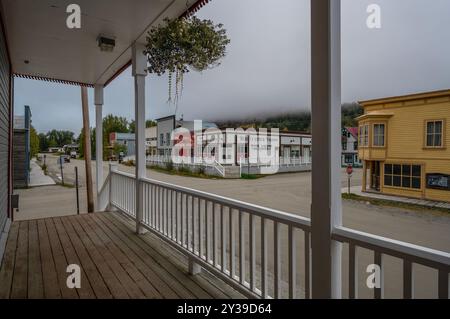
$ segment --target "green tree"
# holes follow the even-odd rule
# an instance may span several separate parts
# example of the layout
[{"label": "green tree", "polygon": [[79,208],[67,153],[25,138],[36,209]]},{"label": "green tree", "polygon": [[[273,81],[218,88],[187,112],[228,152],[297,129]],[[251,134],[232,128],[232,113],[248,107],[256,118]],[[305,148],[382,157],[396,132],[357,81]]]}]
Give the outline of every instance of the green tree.
[{"label": "green tree", "polygon": [[40,139],[38,134],[33,126],[31,126],[30,131],[30,158],[36,157],[39,151],[40,147]]}]

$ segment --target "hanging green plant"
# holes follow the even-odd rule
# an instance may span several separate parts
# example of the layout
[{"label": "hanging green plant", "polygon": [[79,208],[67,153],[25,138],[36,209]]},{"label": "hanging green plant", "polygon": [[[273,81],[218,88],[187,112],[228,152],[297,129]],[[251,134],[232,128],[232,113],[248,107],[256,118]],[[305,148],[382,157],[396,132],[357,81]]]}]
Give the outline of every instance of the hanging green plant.
[{"label": "hanging green plant", "polygon": [[176,104],[183,89],[184,74],[190,72],[190,70],[203,71],[220,65],[220,60],[226,55],[226,47],[230,42],[224,29],[222,24],[215,25],[211,20],[202,20],[194,16],[190,17],[171,20],[166,18],[163,24],[150,30],[147,36],[147,43],[145,53],[149,63],[148,72],[160,76],[168,72],[169,82],[169,102],[172,101],[173,76],[175,76],[175,91],[174,98]]}]

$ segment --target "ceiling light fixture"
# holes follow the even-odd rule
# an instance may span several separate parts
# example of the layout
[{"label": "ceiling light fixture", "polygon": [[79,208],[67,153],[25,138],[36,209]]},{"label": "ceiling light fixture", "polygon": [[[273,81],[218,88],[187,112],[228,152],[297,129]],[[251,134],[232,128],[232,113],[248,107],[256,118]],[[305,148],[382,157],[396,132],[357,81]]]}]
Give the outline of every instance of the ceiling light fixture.
[{"label": "ceiling light fixture", "polygon": [[104,36],[100,36],[97,38],[97,42],[99,47],[101,51],[108,52],[112,52],[115,46],[115,39],[112,38],[108,38]]}]

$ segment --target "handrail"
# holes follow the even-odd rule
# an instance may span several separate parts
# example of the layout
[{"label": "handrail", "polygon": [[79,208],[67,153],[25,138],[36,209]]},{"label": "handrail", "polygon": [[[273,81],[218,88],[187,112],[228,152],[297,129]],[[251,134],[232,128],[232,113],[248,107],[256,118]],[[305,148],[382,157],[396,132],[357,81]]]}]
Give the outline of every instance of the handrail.
[{"label": "handrail", "polygon": [[385,254],[404,259],[411,259],[412,262],[421,264],[435,268],[445,267],[450,269],[450,253],[432,249],[416,245],[363,232],[343,227],[337,227],[333,229],[332,235],[332,239],[342,242],[351,242],[361,247],[381,252]]},{"label": "handrail", "polygon": [[225,169],[215,158],[214,163],[214,168],[223,176],[221,177],[225,177]]},{"label": "handrail", "polygon": [[[155,185],[168,188],[177,191],[192,195],[211,201],[221,202],[226,205],[244,211],[249,211],[258,215],[279,221],[287,222],[292,224],[299,228],[309,230],[311,224],[310,219],[285,212],[257,205],[244,202],[219,195],[193,189],[147,178],[140,179],[144,182],[150,183]],[[129,174],[125,175],[129,177]]]}]

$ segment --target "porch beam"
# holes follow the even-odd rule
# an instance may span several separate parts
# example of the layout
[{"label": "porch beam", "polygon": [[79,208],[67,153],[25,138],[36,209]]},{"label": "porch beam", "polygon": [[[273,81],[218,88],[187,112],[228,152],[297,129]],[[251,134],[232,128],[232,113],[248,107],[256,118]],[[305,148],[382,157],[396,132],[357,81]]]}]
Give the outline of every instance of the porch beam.
[{"label": "porch beam", "polygon": [[135,98],[135,157],[136,191],[136,230],[137,234],[141,234],[145,232],[141,224],[143,216],[143,194],[140,181],[141,179],[146,177],[146,156],[145,133],[145,78],[147,74],[147,61],[144,54],[145,46],[135,42],[132,47],[132,74],[134,78]]},{"label": "porch beam", "polygon": [[311,4],[311,36],[312,116],[312,134],[314,141],[312,168],[312,203],[311,207],[312,239],[312,297],[324,299],[341,297],[341,245],[331,240],[332,229],[342,224],[341,190],[340,179],[341,139],[341,66],[340,37],[340,0],[313,0]]},{"label": "porch beam", "polygon": [[104,102],[104,89],[103,85],[95,85],[94,90],[94,102],[96,109],[96,174],[97,196],[97,211],[100,204],[99,194],[102,187],[104,179],[103,168],[103,114],[102,110]]}]

